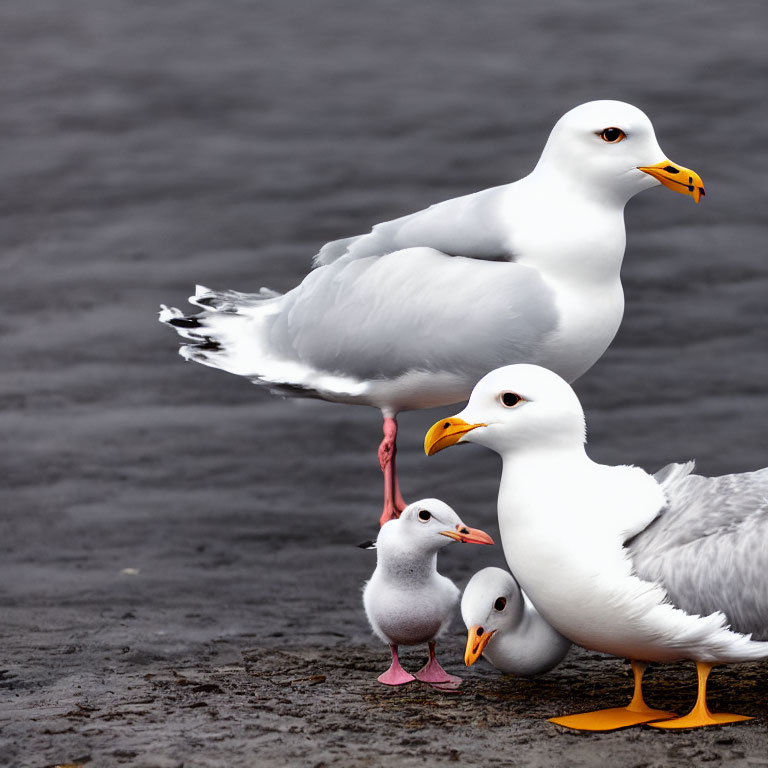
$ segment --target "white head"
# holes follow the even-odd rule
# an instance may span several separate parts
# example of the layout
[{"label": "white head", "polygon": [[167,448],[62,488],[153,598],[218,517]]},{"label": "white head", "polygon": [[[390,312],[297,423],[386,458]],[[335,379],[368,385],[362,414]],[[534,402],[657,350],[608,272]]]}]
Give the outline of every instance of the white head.
[{"label": "white head", "polygon": [[457,415],[435,423],[425,436],[425,451],[429,456],[455,443],[471,442],[483,445],[503,455],[508,455],[518,450],[530,450],[535,447],[581,450],[586,438],[585,418],[579,400],[570,385],[558,375],[542,367],[528,364],[518,364],[497,369],[489,373],[476,384],[465,408]]},{"label": "white head", "polygon": [[524,602],[521,590],[515,579],[508,571],[494,567],[487,567],[478,572],[471,578],[464,591],[461,602],[461,614],[468,631],[468,638],[465,653],[465,664],[469,666],[475,663],[493,636],[497,633],[501,634],[505,631],[514,631],[524,613]]},{"label": "white head", "polygon": [[493,540],[486,532],[466,526],[451,507],[438,499],[427,498],[408,505],[399,518],[388,521],[380,530],[376,545],[380,552],[393,552],[403,553],[413,552],[434,553],[453,541],[481,544],[494,544]]},{"label": "white head", "polygon": [[582,104],[567,113],[554,125],[535,172],[561,179],[569,185],[604,199],[611,199],[622,205],[638,192],[661,183],[676,191],[693,196],[696,203],[704,192],[703,184],[698,174],[668,160],[658,144],[652,124],[641,110],[624,102],[604,100]]}]

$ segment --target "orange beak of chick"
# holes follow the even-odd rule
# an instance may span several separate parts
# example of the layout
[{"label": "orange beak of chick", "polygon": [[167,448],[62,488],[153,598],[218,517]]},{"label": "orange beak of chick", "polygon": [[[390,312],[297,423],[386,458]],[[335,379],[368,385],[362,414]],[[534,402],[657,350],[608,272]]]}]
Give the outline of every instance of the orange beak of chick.
[{"label": "orange beak of chick", "polygon": [[496,631],[485,632],[482,626],[477,625],[470,628],[469,627],[464,659],[466,666],[471,666],[478,660],[489,641]]},{"label": "orange beak of chick", "polygon": [[458,524],[454,530],[448,530],[440,531],[440,534],[448,537],[463,543],[468,543],[490,545],[494,544],[492,537],[480,529],[475,529],[467,527],[462,524]]}]

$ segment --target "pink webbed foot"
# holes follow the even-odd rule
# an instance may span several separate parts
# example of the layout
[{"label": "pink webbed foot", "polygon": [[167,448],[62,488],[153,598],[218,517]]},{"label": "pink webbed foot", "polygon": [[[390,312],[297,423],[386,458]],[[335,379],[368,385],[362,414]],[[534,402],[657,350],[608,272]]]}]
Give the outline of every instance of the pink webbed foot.
[{"label": "pink webbed foot", "polygon": [[377,679],[380,683],[391,686],[403,685],[414,681],[416,678],[408,673],[399,665],[395,668],[393,664],[385,673],[380,675]]},{"label": "pink webbed foot", "polygon": [[415,674],[416,679],[422,682],[430,683],[435,687],[446,690],[457,688],[461,684],[462,680],[460,677],[451,675],[444,670],[437,661],[435,655],[435,642],[429,642],[429,660],[425,666]]},{"label": "pink webbed foot", "polygon": [[462,681],[461,677],[451,675],[444,670],[437,661],[433,659],[429,662],[420,670],[414,675],[419,681],[434,684],[441,686],[445,685],[456,686],[460,685]]},{"label": "pink webbed foot", "polygon": [[404,670],[400,664],[397,654],[397,646],[391,645],[392,661],[389,669],[376,679],[381,683],[387,685],[394,686],[406,684],[415,680],[416,678]]}]

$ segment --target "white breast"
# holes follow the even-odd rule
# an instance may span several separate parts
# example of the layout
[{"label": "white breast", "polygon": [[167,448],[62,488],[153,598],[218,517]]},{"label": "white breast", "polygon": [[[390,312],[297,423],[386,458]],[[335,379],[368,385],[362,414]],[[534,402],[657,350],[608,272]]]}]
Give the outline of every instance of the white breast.
[{"label": "white breast", "polygon": [[555,297],[559,318],[558,326],[547,338],[535,363],[555,371],[568,381],[573,381],[582,375],[600,358],[615,336],[623,318],[624,298],[620,275],[626,244],[626,235],[622,207],[608,206],[574,196],[553,197],[552,190],[547,187],[542,194],[550,197],[550,205],[543,205],[537,194],[517,202],[525,208],[524,215],[519,216],[510,234],[512,251],[516,254],[516,262],[536,268]]},{"label": "white breast", "polygon": [[456,610],[459,599],[459,590],[450,580],[435,572],[426,582],[395,583],[383,577],[378,569],[365,587],[363,598],[366,614],[373,630],[385,643],[399,645],[412,645],[429,642],[439,636],[448,626]]},{"label": "white breast", "polygon": [[[623,544],[628,532],[645,525],[662,503],[652,484],[643,480],[644,473],[632,468],[591,466],[607,477],[590,477],[589,463],[558,475],[557,482],[542,483],[528,467],[524,470],[506,464],[499,501],[500,530],[504,551],[511,570],[542,616],[563,635],[587,648],[636,659],[662,661],[685,658],[707,661],[733,661],[759,657],[758,643],[749,643],[745,636],[728,631],[722,613],[705,617],[691,616],[667,603],[663,588],[635,577]],[[626,493],[611,502],[610,497],[617,486],[625,487]],[[616,473],[617,482],[612,489],[609,474]]]}]

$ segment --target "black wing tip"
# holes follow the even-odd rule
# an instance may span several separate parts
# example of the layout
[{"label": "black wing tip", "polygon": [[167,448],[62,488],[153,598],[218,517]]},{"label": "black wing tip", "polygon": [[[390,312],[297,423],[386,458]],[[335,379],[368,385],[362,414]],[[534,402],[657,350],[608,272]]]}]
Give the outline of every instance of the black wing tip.
[{"label": "black wing tip", "polygon": [[173,318],[168,321],[170,325],[177,327],[190,329],[203,327],[201,322],[195,317],[181,317],[179,318]]},{"label": "black wing tip", "polygon": [[221,350],[222,346],[219,342],[214,339],[210,337],[206,337],[204,342],[199,344],[194,345],[196,349],[205,351],[209,351],[216,352]]}]

